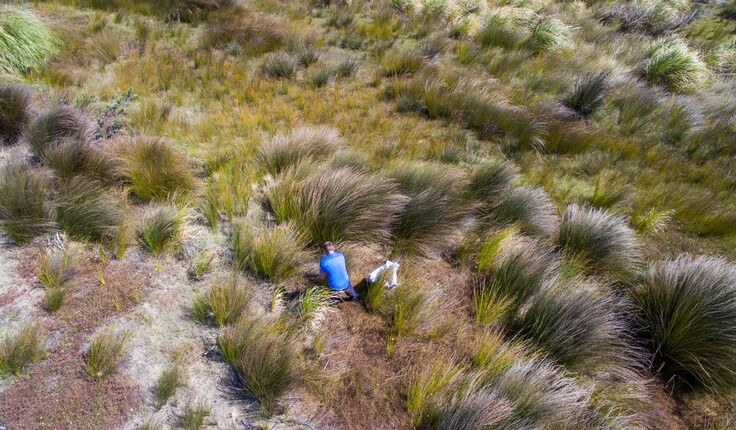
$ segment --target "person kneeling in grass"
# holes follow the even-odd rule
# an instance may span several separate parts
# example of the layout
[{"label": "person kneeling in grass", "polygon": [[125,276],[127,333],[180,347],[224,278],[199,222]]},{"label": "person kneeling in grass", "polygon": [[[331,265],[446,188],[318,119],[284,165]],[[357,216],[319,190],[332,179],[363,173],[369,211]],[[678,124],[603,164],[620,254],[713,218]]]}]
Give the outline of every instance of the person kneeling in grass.
[{"label": "person kneeling in grass", "polygon": [[346,261],[343,254],[335,251],[334,245],[330,242],[326,242],[321,248],[325,256],[320,260],[320,279],[327,280],[328,288],[333,291],[344,291],[352,301],[357,301],[358,297],[350,281],[346,266]]}]

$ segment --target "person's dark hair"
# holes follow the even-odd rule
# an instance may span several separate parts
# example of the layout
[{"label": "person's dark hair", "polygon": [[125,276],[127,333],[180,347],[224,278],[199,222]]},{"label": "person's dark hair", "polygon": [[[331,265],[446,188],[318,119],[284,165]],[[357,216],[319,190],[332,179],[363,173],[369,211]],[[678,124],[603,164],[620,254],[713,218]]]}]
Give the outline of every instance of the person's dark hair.
[{"label": "person's dark hair", "polygon": [[329,242],[325,242],[322,246],[322,250],[326,253],[328,253],[335,250],[333,243],[328,241]]}]

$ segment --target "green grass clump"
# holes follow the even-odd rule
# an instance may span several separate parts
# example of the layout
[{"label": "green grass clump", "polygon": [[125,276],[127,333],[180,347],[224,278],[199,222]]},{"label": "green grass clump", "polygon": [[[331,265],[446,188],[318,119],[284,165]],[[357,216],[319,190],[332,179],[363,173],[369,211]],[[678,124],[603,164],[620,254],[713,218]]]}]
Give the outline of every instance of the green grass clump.
[{"label": "green grass clump", "polygon": [[92,340],[85,356],[87,374],[98,382],[116,373],[118,368],[121,363],[125,344],[131,335],[128,331],[107,331],[99,332]]},{"label": "green grass clump", "polygon": [[327,241],[338,242],[346,240],[373,241],[384,241],[390,239],[392,226],[396,223],[406,203],[407,198],[399,194],[394,183],[382,177],[368,174],[348,168],[319,171],[300,181],[287,175],[267,191],[267,197],[271,207],[280,221],[292,221],[297,228],[305,233],[313,243],[321,244]]},{"label": "green grass clump", "polygon": [[56,226],[52,219],[53,207],[48,198],[50,190],[50,180],[42,171],[36,170],[25,164],[7,164],[0,172],[0,226],[3,230],[15,243],[20,244],[26,243],[38,236],[49,232]]},{"label": "green grass clump", "polygon": [[568,27],[561,21],[554,17],[541,19],[534,27],[531,33],[525,41],[525,45],[535,52],[550,50],[563,45],[567,40],[567,35]]},{"label": "green grass clump", "polygon": [[185,159],[174,151],[170,145],[159,139],[136,137],[121,145],[119,152],[121,171],[131,190],[136,197],[144,201],[156,200],[163,201],[170,197],[186,194],[193,188],[193,181]]},{"label": "green grass clump", "polygon": [[158,255],[168,252],[179,246],[181,239],[181,232],[183,220],[181,212],[177,208],[168,206],[159,206],[161,207],[155,208],[146,215],[143,221],[143,227],[140,236],[141,241],[146,248],[153,254]]},{"label": "green grass clump", "polygon": [[300,321],[305,324],[311,329],[315,329],[319,323],[323,318],[325,314],[325,310],[332,304],[331,298],[333,293],[322,287],[317,286],[307,289],[304,293],[300,295],[297,308],[297,315]]},{"label": "green grass clump", "polygon": [[642,284],[631,291],[631,297],[635,307],[635,315],[640,331],[640,336],[654,357],[653,369],[658,370],[666,381],[673,381],[679,388],[720,392],[728,392],[736,386],[736,297],[736,266],[719,257],[694,257],[683,255],[676,259],[654,264],[649,267]]},{"label": "green grass clump", "polygon": [[278,400],[289,390],[308,380],[311,373],[300,360],[298,343],[293,334],[283,331],[279,323],[261,319],[245,320],[234,326],[222,330],[217,340],[224,359],[231,364],[237,373],[239,380],[239,388],[244,394],[257,400],[264,413],[269,417],[275,413]]},{"label": "green grass clump", "polygon": [[5,375],[18,375],[25,366],[42,360],[46,355],[43,336],[39,325],[34,323],[23,323],[13,332],[7,332],[0,340],[0,374]]},{"label": "green grass clump", "polygon": [[394,229],[395,243],[396,250],[411,254],[434,255],[450,248],[453,240],[459,233],[462,222],[469,213],[469,209],[463,200],[461,192],[464,184],[464,172],[443,166],[426,163],[416,163],[414,164],[400,164],[389,173],[399,184],[401,191],[410,197]]},{"label": "green grass clump", "polygon": [[558,228],[558,218],[554,204],[541,188],[533,188],[519,187],[510,192],[493,211],[492,218],[494,222],[503,225],[515,223],[519,225],[522,230],[532,235],[541,236],[551,236],[555,234]]},{"label": "green grass clump", "polygon": [[294,275],[300,270],[304,261],[304,248],[306,244],[306,239],[289,224],[282,224],[272,230],[260,229],[253,231],[253,227],[241,222],[234,225],[233,240],[234,253],[236,265],[242,269],[249,268],[257,275],[266,277],[270,279],[284,279]]},{"label": "green grass clump", "polygon": [[22,74],[42,66],[47,60],[51,56],[59,50],[59,42],[53,33],[37,18],[29,11],[3,5],[0,9],[0,72],[8,74]]},{"label": "green grass clump", "polygon": [[599,371],[614,373],[627,371],[636,364],[635,348],[630,343],[629,330],[625,321],[626,311],[617,298],[611,294],[605,292],[603,286],[595,285],[593,281],[581,278],[563,279],[559,277],[551,277],[544,282],[540,292],[531,297],[528,303],[510,325],[513,333],[521,338],[526,339],[546,353],[557,363],[572,369],[592,375]]},{"label": "green grass clump", "polygon": [[300,43],[295,46],[292,50],[298,61],[299,65],[306,68],[319,61],[321,55],[317,48],[313,46],[308,44]]},{"label": "green grass clump", "polygon": [[186,385],[186,374],[179,364],[176,363],[166,368],[161,374],[157,380],[153,390],[155,406],[159,408],[166,404],[170,397],[174,395],[177,389]]},{"label": "green grass clump", "polygon": [[407,398],[407,411],[412,418],[412,426],[419,427],[426,418],[435,416],[438,412],[433,410],[437,398],[446,395],[456,389],[462,378],[463,367],[454,363],[450,360],[438,360],[434,365],[414,374],[409,384]]},{"label": "green grass clump", "polygon": [[289,24],[275,16],[243,11],[235,13],[231,10],[225,10],[211,19],[203,31],[203,42],[205,46],[231,51],[241,50],[250,55],[258,55],[277,50],[283,46],[289,34]]},{"label": "green grass clump", "polygon": [[37,274],[45,294],[46,308],[52,312],[58,310],[63,302],[69,287],[70,283],[77,272],[77,257],[72,251],[65,249],[44,253],[40,260],[40,266]]},{"label": "green grass clump", "polygon": [[491,215],[493,211],[503,200],[511,190],[518,177],[518,168],[513,163],[499,160],[491,160],[482,163],[472,169],[469,176],[469,181],[466,192],[468,199],[472,200],[475,204],[477,214],[482,218]]},{"label": "green grass clump", "polygon": [[641,73],[645,80],[651,84],[663,86],[670,90],[678,92],[686,92],[696,88],[705,80],[707,73],[707,67],[698,54],[690,49],[684,40],[674,37],[670,37],[654,42],[647,51],[647,58],[642,67]]},{"label": "green grass clump", "polygon": [[428,296],[424,293],[413,283],[403,283],[395,288],[391,297],[391,336],[398,337],[410,336],[414,334],[422,327],[431,320],[433,308]]},{"label": "green grass clump", "polygon": [[251,289],[239,284],[237,276],[233,276],[228,280],[218,280],[212,287],[209,293],[194,299],[193,308],[193,318],[198,322],[212,322],[220,327],[233,324],[237,322],[247,309],[252,297]]},{"label": "green grass clump", "polygon": [[559,243],[566,255],[572,261],[582,265],[585,270],[592,272],[602,272],[623,279],[635,272],[639,268],[641,261],[641,254],[640,245],[632,229],[628,226],[628,222],[620,216],[599,209],[585,208],[570,204],[563,215],[558,238]]},{"label": "green grass clump", "polygon": [[186,430],[199,430],[203,428],[205,418],[211,414],[211,407],[204,401],[197,401],[197,402],[190,400],[186,405],[179,423],[180,427]]},{"label": "green grass clump", "polygon": [[264,166],[269,173],[276,175],[288,168],[297,164],[301,161],[318,161],[337,151],[344,143],[338,131],[328,126],[307,126],[297,128],[287,135],[277,135],[261,144],[258,149],[256,155],[257,160]]},{"label": "green grass clump", "polygon": [[570,92],[561,101],[563,105],[573,110],[579,115],[584,118],[590,117],[603,105],[605,92],[607,91],[609,84],[608,74],[604,72],[594,74],[588,74],[578,79]]},{"label": "green grass clump", "polygon": [[482,26],[475,34],[475,38],[478,43],[484,46],[494,46],[508,49],[512,49],[518,46],[523,40],[523,31],[520,18],[514,14],[514,10],[499,9],[489,14]]},{"label": "green grass clump", "polygon": [[290,79],[296,74],[297,68],[297,62],[290,54],[283,52],[270,54],[265,60],[262,69],[263,71],[268,77],[282,79]]},{"label": "green grass clump", "polygon": [[57,201],[57,224],[72,238],[83,241],[106,242],[117,235],[123,220],[123,213],[120,201],[112,196],[95,181],[80,176],[76,176],[71,179],[60,184]]},{"label": "green grass clump", "polygon": [[[83,149],[94,137],[94,129],[91,122],[82,112],[71,107],[61,105],[41,114],[30,123],[24,135],[24,139],[28,142],[32,152],[44,163],[49,163],[53,166],[57,157],[66,157],[66,159],[57,161],[77,162]],[[58,148],[62,141],[66,141],[62,148]]]},{"label": "green grass clump", "polygon": [[382,61],[382,68],[384,75],[389,77],[410,74],[419,70],[423,62],[422,56],[414,52],[389,51],[384,57]]},{"label": "green grass clump", "polygon": [[32,110],[31,100],[32,94],[29,88],[17,85],[0,85],[0,146],[15,144],[19,140],[27,126],[31,120]]}]

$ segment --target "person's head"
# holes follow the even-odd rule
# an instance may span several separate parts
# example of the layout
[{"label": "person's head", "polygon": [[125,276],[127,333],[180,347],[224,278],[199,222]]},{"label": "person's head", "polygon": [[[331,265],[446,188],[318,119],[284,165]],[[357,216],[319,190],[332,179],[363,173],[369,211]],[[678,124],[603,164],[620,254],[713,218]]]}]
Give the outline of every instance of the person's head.
[{"label": "person's head", "polygon": [[333,243],[328,241],[323,244],[321,248],[324,254],[328,254],[332,252],[334,252],[335,249]]}]

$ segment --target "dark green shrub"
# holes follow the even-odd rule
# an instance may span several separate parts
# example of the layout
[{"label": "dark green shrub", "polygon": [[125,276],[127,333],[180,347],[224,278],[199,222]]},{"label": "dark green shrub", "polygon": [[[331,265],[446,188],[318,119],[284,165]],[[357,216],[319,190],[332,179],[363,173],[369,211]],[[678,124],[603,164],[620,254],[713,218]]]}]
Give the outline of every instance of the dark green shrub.
[{"label": "dark green shrub", "polygon": [[588,74],[578,79],[570,93],[562,99],[562,104],[578,113],[582,117],[586,118],[594,114],[602,105],[604,101],[604,96],[609,84],[607,73],[603,72],[595,74]]}]

